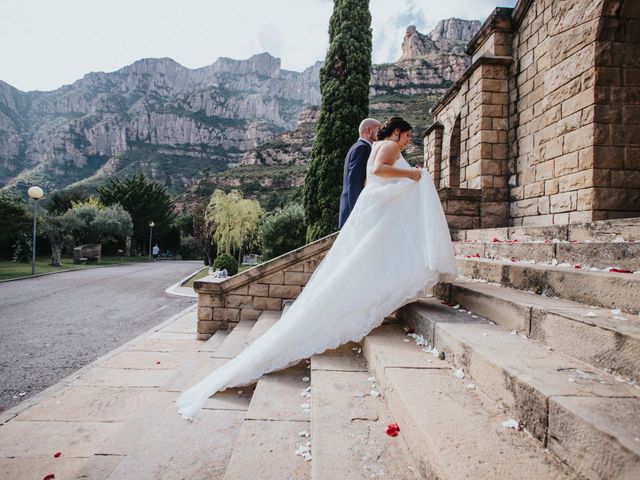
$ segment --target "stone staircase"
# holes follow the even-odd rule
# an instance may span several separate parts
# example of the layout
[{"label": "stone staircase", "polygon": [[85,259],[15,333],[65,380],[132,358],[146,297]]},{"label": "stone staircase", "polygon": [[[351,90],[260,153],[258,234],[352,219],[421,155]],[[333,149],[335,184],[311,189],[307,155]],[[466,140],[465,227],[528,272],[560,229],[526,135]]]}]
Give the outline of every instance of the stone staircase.
[{"label": "stone staircase", "polygon": [[[437,285],[433,292],[401,309],[359,344],[346,345],[259,380],[230,450],[224,479],[358,479],[387,477],[395,479],[532,478],[640,478],[640,325],[640,275],[622,272],[637,270],[640,221],[618,221],[576,226],[512,228],[454,232],[461,278],[451,284]],[[217,331],[205,345],[219,362],[232,357],[279,319],[280,312],[264,311],[256,321],[241,320],[231,333]],[[398,422],[401,431],[396,438],[385,435],[385,426]]]}]

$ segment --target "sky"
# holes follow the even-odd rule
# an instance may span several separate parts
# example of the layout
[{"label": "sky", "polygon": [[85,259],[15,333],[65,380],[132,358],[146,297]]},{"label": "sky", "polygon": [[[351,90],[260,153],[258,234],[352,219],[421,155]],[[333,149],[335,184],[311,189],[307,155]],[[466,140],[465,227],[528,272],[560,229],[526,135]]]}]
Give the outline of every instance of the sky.
[{"label": "sky", "polygon": [[[328,44],[328,24],[334,0],[0,0],[0,79],[23,91],[38,90],[52,90],[73,82],[91,71],[115,71],[142,58],[170,57],[188,68],[196,68],[211,64],[219,57],[243,59],[265,51],[280,58],[284,69],[300,71],[324,58]],[[451,17],[484,20],[496,6],[513,6],[516,0],[369,0],[372,19],[374,63],[394,62],[399,58],[402,39],[407,26],[415,24],[420,32],[428,33],[440,19]]]}]

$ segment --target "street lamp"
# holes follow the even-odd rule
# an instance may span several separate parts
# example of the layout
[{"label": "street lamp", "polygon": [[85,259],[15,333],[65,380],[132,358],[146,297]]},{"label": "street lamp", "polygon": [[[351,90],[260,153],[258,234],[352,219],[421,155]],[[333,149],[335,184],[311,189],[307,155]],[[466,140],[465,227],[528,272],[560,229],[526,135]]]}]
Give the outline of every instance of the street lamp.
[{"label": "street lamp", "polygon": [[149,260],[153,259],[152,258],[152,230],[155,225],[153,221],[152,220],[149,224],[150,231],[149,240]]},{"label": "street lamp", "polygon": [[36,217],[37,211],[36,209],[37,201],[43,197],[44,193],[41,187],[33,186],[28,189],[28,195],[33,201],[33,226],[32,249],[32,275],[36,274],[35,273],[36,245]]}]

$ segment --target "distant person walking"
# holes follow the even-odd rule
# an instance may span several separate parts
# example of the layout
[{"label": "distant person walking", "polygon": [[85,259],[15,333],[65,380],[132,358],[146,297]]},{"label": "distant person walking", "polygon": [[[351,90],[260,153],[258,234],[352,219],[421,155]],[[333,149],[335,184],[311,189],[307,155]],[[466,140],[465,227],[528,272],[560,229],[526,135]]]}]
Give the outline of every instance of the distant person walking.
[{"label": "distant person walking", "polygon": [[160,251],[160,249],[157,244],[155,244],[152,249],[152,254],[154,262],[157,261]]},{"label": "distant person walking", "polygon": [[366,166],[372,147],[373,142],[377,140],[378,132],[381,127],[380,122],[372,118],[367,118],[362,121],[359,127],[359,139],[350,149],[346,156],[344,164],[343,183],[343,189],[340,199],[339,222],[339,228],[342,228],[354,207],[357,199],[364,187],[366,175]]}]

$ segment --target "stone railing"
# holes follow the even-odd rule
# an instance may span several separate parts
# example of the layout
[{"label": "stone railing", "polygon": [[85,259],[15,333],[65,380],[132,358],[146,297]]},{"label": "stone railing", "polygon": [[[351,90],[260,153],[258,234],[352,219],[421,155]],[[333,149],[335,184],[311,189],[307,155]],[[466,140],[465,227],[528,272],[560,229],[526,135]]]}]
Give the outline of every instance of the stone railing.
[{"label": "stone railing", "polygon": [[328,236],[238,274],[224,279],[207,278],[194,282],[194,289],[198,295],[198,321],[197,325],[198,339],[205,340],[218,330],[233,329],[240,320],[256,320],[264,310],[281,311],[284,303],[296,298],[307,283],[312,274],[335,240],[337,233]]}]

